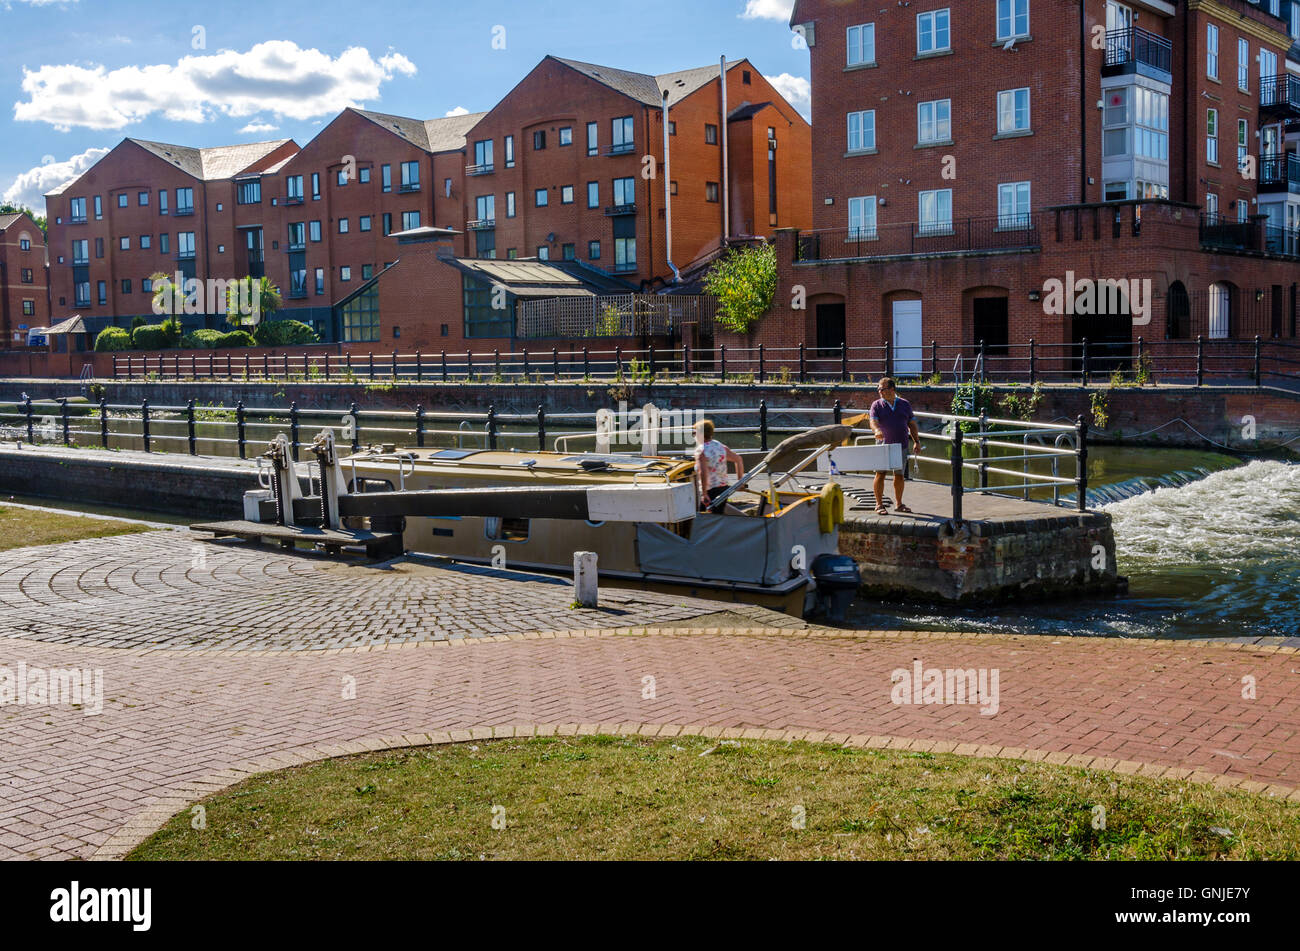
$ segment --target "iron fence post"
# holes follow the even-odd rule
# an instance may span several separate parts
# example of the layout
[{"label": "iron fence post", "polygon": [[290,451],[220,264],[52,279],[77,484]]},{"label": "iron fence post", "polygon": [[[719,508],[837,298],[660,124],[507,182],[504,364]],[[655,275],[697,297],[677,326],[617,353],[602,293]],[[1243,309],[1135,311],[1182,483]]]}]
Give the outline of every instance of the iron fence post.
[{"label": "iron fence post", "polygon": [[726,344],[720,346],[720,378],[719,376],[720,382],[726,382]]},{"label": "iron fence post", "polygon": [[648,346],[648,373],[652,381],[656,370],[656,361],[655,348],[652,341]]},{"label": "iron fence post", "polygon": [[1254,385],[1259,388],[1262,384],[1261,345],[1261,339],[1259,335],[1255,335],[1254,340]]},{"label": "iron fence post", "polygon": [[982,411],[979,418],[980,434],[978,445],[980,458],[978,472],[978,482],[979,488],[984,489],[988,487],[987,461],[985,461],[987,453],[987,411]]},{"label": "iron fence post", "polygon": [[34,426],[32,400],[27,396],[24,401],[28,441],[34,443]]},{"label": "iron fence post", "polygon": [[116,379],[118,378],[118,358],[115,354],[112,357],[112,366],[113,378]]},{"label": "iron fence post", "polygon": [[488,449],[495,451],[497,448],[497,437],[496,410],[494,404],[489,407],[487,418],[487,427]]},{"label": "iron fence post", "polygon": [[368,352],[368,377],[373,382],[375,373],[374,356],[373,352]]},{"label": "iron fence post", "polygon": [[1037,383],[1037,364],[1036,341],[1032,336],[1029,340],[1029,381],[1031,385]]},{"label": "iron fence post", "polygon": [[360,451],[360,442],[361,422],[359,416],[359,409],[357,403],[351,402],[349,410],[349,415],[352,421],[352,433],[351,448],[354,453]]},{"label": "iron fence post", "polygon": [[143,446],[146,453],[151,452],[151,443],[150,428],[149,407],[147,398],[142,401],[141,407],[142,411],[142,432]]},{"label": "iron fence post", "polygon": [[523,381],[527,383],[530,371],[530,367],[528,350],[525,348],[523,351]]},{"label": "iron fence post", "polygon": [[299,433],[300,429],[299,418],[299,412],[296,401],[291,401],[289,412],[290,422],[290,437],[292,458],[296,462],[298,461],[299,447]]},{"label": "iron fence post", "polygon": [[801,341],[799,345],[799,382],[802,383],[806,382],[807,375],[806,354],[806,348],[804,342]]},{"label": "iron fence post", "polygon": [[1077,510],[1084,513],[1087,509],[1088,471],[1087,473],[1088,450],[1087,440],[1089,428],[1085,418],[1082,414],[1077,417],[1076,429],[1078,442],[1077,465]]},{"label": "iron fence post", "polygon": [[583,359],[584,379],[590,377],[590,356],[588,347],[584,346],[582,350]]},{"label": "iron fence post", "polygon": [[538,444],[539,452],[546,452],[546,422],[544,405],[539,405],[537,412],[538,434]]},{"label": "iron fence post", "polygon": [[833,415],[833,421],[835,425],[839,425],[842,423],[843,415],[843,408],[840,401],[836,400],[832,409]]},{"label": "iron fence post", "polygon": [[[950,472],[952,507],[952,520],[955,526],[960,526],[963,521],[963,432],[960,421],[954,419],[950,458],[951,463]],[[878,505],[880,500],[876,500]]]},{"label": "iron fence post", "polygon": [[466,373],[465,382],[469,383],[472,378],[472,352],[469,350],[466,351]]},{"label": "iron fence post", "polygon": [[415,353],[415,362],[417,383],[422,383],[422,357],[421,352],[417,349]]},{"label": "iron fence post", "polygon": [[68,402],[66,397],[60,399],[62,431],[65,446],[70,445],[70,426]]},{"label": "iron fence post", "polygon": [[987,382],[987,345],[985,340],[981,339],[979,342],[979,353],[980,383]]},{"label": "iron fence post", "polygon": [[[931,376],[939,375],[938,362],[938,347],[937,340],[932,339],[931,346]],[[887,348],[892,348],[892,341],[887,341]]]},{"label": "iron fence post", "polygon": [[500,353],[499,348],[494,348],[493,354],[494,358],[494,369],[493,382],[499,382],[503,379],[501,373]]},{"label": "iron fence post", "polygon": [[422,405],[418,405],[416,411],[416,432],[417,448],[425,448],[425,409]]},{"label": "iron fence post", "polygon": [[885,371],[883,375],[893,377],[894,357],[892,340],[887,339],[885,343]]},{"label": "iron fence post", "polygon": [[623,376],[623,362],[621,345],[616,345],[615,349],[616,361],[617,378],[621,380]]},{"label": "iron fence post", "polygon": [[560,374],[558,354],[558,348],[553,346],[552,353],[552,363],[553,377],[554,381],[558,382],[560,378]]},{"label": "iron fence post", "polygon": [[1082,364],[1081,368],[1082,376],[1082,386],[1087,387],[1090,383],[1090,365],[1089,340],[1085,336],[1082,340]]},{"label": "iron fence post", "polygon": [[1196,367],[1196,386],[1201,387],[1204,381],[1204,339],[1202,335],[1198,335],[1197,340]]},{"label": "iron fence post", "polygon": [[442,350],[440,354],[441,372],[442,382],[447,382],[448,378],[448,369],[446,351]]},{"label": "iron fence post", "polygon": [[847,382],[849,378],[848,361],[847,342],[841,343],[841,363],[840,374],[841,382]]},{"label": "iron fence post", "polygon": [[759,406],[760,449],[765,452],[768,450],[768,408],[765,399],[761,399]]},{"label": "iron fence post", "polygon": [[683,376],[688,377],[691,375],[691,363],[690,344],[687,342],[683,342]]},{"label": "iron fence post", "polygon": [[1135,382],[1141,385],[1140,373],[1143,365],[1144,349],[1144,338],[1140,335],[1137,339],[1137,360],[1135,372]]},{"label": "iron fence post", "polygon": [[242,400],[237,402],[236,411],[237,439],[238,455],[240,459],[246,458],[246,412]]},{"label": "iron fence post", "polygon": [[186,409],[187,417],[187,424],[188,446],[190,455],[197,455],[196,438],[196,422],[195,401],[191,398],[187,403]]},{"label": "iron fence post", "polygon": [[391,373],[392,379],[396,382],[398,378],[398,352],[394,350],[391,357]]},{"label": "iron fence post", "polygon": [[109,449],[109,430],[108,407],[106,398],[101,398],[99,407],[100,415],[101,444],[104,449]]},{"label": "iron fence post", "polygon": [[330,355],[327,351],[324,355],[323,368],[323,375],[324,381],[328,382],[330,379]]},{"label": "iron fence post", "polygon": [[761,342],[758,347],[758,360],[759,370],[758,379],[760,383],[765,382],[765,346]]}]

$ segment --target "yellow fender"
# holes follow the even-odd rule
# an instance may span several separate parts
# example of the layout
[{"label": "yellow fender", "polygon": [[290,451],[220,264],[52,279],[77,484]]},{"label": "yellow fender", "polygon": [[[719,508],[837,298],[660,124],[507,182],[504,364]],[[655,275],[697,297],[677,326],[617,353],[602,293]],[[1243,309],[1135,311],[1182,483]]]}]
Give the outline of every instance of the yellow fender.
[{"label": "yellow fender", "polygon": [[833,482],[823,486],[818,499],[818,513],[819,529],[822,534],[831,534],[844,519],[845,506],[843,490],[838,484]]}]

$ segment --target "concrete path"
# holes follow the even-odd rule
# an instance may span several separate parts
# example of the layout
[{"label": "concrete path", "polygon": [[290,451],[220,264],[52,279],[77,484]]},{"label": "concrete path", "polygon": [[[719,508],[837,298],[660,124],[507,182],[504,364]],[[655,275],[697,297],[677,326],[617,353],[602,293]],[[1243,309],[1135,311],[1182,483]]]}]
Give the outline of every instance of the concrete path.
[{"label": "concrete path", "polygon": [[[517,733],[621,731],[796,737],[1035,759],[1232,785],[1300,800],[1300,657],[1293,648],[1163,642],[802,630],[690,628],[645,631],[646,618],[671,607],[639,593],[617,608],[630,623],[599,619],[599,627],[632,627],[627,633],[563,630],[589,623],[584,614],[567,610],[568,590],[485,574],[472,578],[474,596],[445,610],[432,608],[447,582],[434,575],[364,575],[277,552],[219,550],[195,564],[186,536],[168,532],[114,540],[136,546],[129,564],[98,540],[0,554],[0,669],[82,668],[103,673],[102,713],[61,705],[0,705],[0,857],[79,858],[119,856],[185,803],[254,771],[360,750]],[[971,704],[902,705],[891,701],[891,671],[921,666],[998,671],[997,713]],[[689,616],[703,603],[677,599]]]}]

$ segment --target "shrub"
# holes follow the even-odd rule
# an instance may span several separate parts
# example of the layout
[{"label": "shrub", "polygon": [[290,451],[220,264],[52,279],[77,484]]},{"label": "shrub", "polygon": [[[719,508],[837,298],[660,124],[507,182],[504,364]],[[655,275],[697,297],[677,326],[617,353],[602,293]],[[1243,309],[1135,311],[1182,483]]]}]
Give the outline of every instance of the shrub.
[{"label": "shrub", "polygon": [[221,331],[209,329],[198,329],[182,337],[180,346],[185,349],[210,349],[217,346],[217,342],[223,335]]},{"label": "shrub", "polygon": [[132,348],[140,350],[160,350],[172,347],[174,338],[168,328],[163,324],[146,325],[135,328],[131,336]]},{"label": "shrub", "polygon": [[131,349],[132,342],[131,335],[126,329],[114,326],[110,326],[101,331],[96,338],[94,349],[98,352],[108,352],[125,351]]},{"label": "shrub", "polygon": [[773,303],[777,282],[777,262],[775,250],[770,244],[734,249],[712,265],[705,279],[705,290],[718,300],[717,321],[727,329],[740,333],[747,333],[759,319],[767,313]]},{"label": "shrub", "polygon": [[274,321],[264,321],[258,324],[253,335],[256,342],[259,346],[273,347],[315,343],[319,342],[319,337],[309,326],[297,320],[287,319]]},{"label": "shrub", "polygon": [[250,347],[255,345],[254,339],[247,331],[237,330],[226,333],[220,334],[212,346],[216,348],[227,348]]}]

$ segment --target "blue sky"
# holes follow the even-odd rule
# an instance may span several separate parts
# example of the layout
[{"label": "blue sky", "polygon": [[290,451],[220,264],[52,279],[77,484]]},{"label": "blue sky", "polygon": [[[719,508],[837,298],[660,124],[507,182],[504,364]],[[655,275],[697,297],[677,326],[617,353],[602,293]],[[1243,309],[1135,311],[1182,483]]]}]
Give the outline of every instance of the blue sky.
[{"label": "blue sky", "polygon": [[130,0],[0,0],[1,96],[8,107],[0,116],[0,198],[43,207],[35,198],[78,173],[126,136],[201,146],[293,137],[302,146],[346,104],[422,118],[489,108],[548,53],[654,74],[746,56],[807,115],[808,51],[795,48],[787,23],[792,0],[432,0],[284,3],[267,0],[209,0],[203,3]]}]

